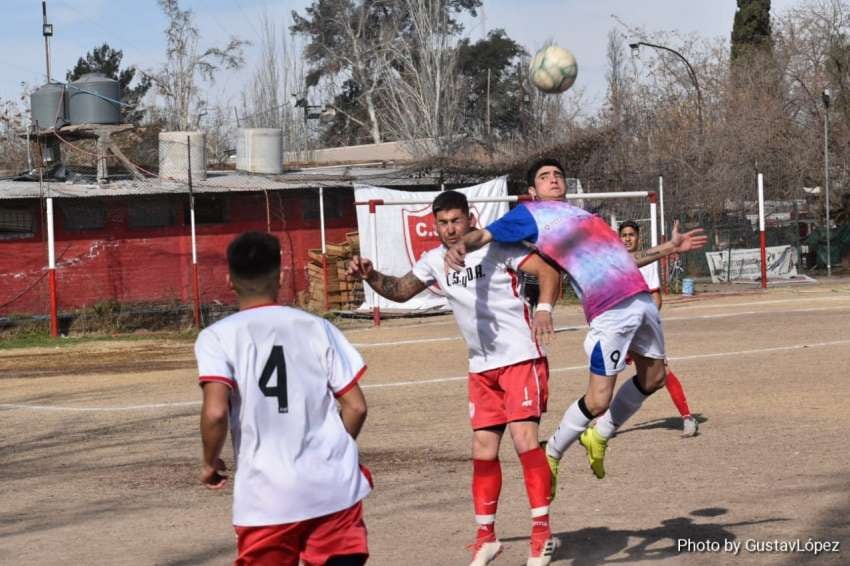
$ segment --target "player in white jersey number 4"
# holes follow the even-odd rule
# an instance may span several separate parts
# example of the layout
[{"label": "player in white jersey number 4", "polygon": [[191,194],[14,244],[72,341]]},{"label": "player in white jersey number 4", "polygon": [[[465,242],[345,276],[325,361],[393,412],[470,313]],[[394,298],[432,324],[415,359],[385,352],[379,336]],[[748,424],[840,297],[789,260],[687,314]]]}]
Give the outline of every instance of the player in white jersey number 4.
[{"label": "player in white jersey number 4", "polygon": [[[505,429],[509,429],[523,469],[524,481],[531,508],[532,526],[528,566],[544,566],[550,563],[557,541],[552,537],[548,519],[551,476],[546,457],[538,442],[538,426],[548,398],[548,363],[540,345],[547,343],[553,335],[551,305],[557,296],[559,276],[555,270],[545,270],[543,260],[524,246],[494,244],[469,255],[464,269],[445,271],[443,257],[446,249],[475,228],[466,197],[457,191],[446,191],[436,197],[432,206],[436,230],[443,245],[425,253],[407,274],[398,278],[375,271],[369,259],[354,257],[348,274],[367,281],[376,292],[392,301],[405,302],[434,284],[446,295],[469,351],[469,374],[468,387],[471,425],[473,429],[473,504],[478,529],[473,549],[472,566],[482,566],[493,560],[502,549],[495,533],[495,518],[502,480],[499,447]],[[518,269],[538,275],[548,284],[547,277],[554,278],[541,300],[550,306],[539,305],[533,323],[528,305],[519,290]]]},{"label": "player in white jersey number 4", "polygon": [[331,323],[305,312],[276,304],[280,282],[280,246],[276,236],[252,231],[236,238],[228,248],[229,284],[238,296],[239,311],[206,328],[199,335],[195,347],[203,396],[201,427],[203,450],[202,484],[211,489],[222,489],[227,481],[221,455],[229,423],[236,467],[233,503],[233,522],[237,535],[237,565],[282,566],[361,566],[368,558],[366,530],[362,514],[362,499],[372,490],[369,472],[360,465],[355,440],[366,418],[366,402],[357,382],[366,368],[360,355]]}]

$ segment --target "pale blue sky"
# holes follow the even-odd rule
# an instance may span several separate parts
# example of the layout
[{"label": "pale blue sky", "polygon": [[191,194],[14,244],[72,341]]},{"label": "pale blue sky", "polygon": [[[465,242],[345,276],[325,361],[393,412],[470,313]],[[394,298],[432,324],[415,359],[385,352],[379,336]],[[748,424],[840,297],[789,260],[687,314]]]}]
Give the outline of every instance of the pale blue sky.
[{"label": "pale blue sky", "polygon": [[[613,27],[621,28],[610,15],[615,14],[626,24],[649,31],[676,31],[683,35],[696,34],[708,38],[728,39],[736,6],[736,0],[485,0],[482,14],[467,24],[467,33],[476,40],[488,29],[502,28],[532,53],[549,39],[574,51],[579,63],[578,85],[585,87],[588,103],[595,106],[601,101],[605,90],[605,52],[608,31]],[[63,80],[66,72],[85,52],[104,41],[124,51],[126,63],[146,68],[156,67],[164,57],[162,30],[166,22],[155,0],[48,0],[48,13],[55,30],[52,46],[52,76]],[[5,17],[0,30],[0,98],[20,96],[22,81],[36,86],[44,82],[45,63],[41,27],[41,0],[3,0]],[[275,21],[286,22],[291,10],[303,11],[309,0],[181,0],[181,7],[194,10],[205,45],[220,44],[231,34],[250,40],[255,38],[261,12],[267,9]],[[248,48],[246,71],[222,76],[211,97],[227,101],[238,94],[257,58],[256,48]],[[805,0],[772,0],[772,10],[778,13]]]}]

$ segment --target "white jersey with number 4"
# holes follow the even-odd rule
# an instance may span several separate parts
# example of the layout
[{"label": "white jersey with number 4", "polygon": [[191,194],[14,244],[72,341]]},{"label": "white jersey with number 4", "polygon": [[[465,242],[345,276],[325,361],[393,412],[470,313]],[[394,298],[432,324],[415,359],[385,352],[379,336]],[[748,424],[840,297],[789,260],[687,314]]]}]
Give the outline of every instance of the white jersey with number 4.
[{"label": "white jersey with number 4", "polygon": [[356,442],[344,428],[335,399],[352,388],[366,369],[362,358],[338,330],[325,320],[293,308],[270,305],[237,312],[201,331],[195,346],[200,382],[219,382],[231,387],[230,423],[236,466],[234,485],[233,524],[239,526],[261,526],[295,522],[322,516],[350,507],[370,493],[370,485],[360,469]]},{"label": "white jersey with number 4", "polygon": [[650,292],[658,291],[660,289],[660,285],[658,267],[658,263],[657,261],[643,266],[639,268],[642,275],[648,287]]},{"label": "white jersey with number 4", "polygon": [[442,245],[425,253],[412,269],[413,274],[426,285],[437,284],[447,297],[460,330],[467,344],[470,372],[478,373],[545,356],[532,336],[530,310],[520,290],[517,271],[530,254],[529,249],[522,245],[492,243],[466,255],[464,269],[446,271],[444,260],[446,248]]}]

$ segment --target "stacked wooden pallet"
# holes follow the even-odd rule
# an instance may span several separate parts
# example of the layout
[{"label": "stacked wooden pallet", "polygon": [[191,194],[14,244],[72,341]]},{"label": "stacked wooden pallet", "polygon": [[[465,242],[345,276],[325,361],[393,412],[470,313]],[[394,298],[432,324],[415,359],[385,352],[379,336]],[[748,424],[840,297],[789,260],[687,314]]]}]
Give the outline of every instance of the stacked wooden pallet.
[{"label": "stacked wooden pallet", "polygon": [[[359,239],[357,231],[346,234],[346,240],[339,243],[326,243],[326,257],[327,273],[326,277],[321,249],[308,249],[309,261],[308,265],[309,289],[307,295],[307,308],[313,311],[338,310],[349,310],[359,307],[364,300],[363,284],[359,281],[349,281],[346,275],[349,263],[353,255],[359,254]],[[327,293],[327,304],[324,302]]]}]

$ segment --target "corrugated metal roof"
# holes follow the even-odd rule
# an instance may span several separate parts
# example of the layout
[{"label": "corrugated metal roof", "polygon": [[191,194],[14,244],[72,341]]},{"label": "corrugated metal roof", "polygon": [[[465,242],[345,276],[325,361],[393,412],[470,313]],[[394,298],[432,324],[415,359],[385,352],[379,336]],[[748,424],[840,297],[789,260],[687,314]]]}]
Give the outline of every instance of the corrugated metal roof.
[{"label": "corrugated metal roof", "polygon": [[[193,182],[193,191],[197,193],[215,193],[290,190],[317,188],[350,188],[353,182],[374,184],[387,187],[413,186],[434,187],[440,182],[437,177],[415,176],[407,169],[354,166],[336,166],[295,171],[273,176],[254,175],[235,173],[209,172],[206,180]],[[66,182],[47,182],[43,184],[44,194],[38,182],[5,180],[0,180],[0,199],[15,199],[38,198],[49,195],[58,198],[76,198],[168,194],[187,194],[189,185],[184,182],[162,181],[156,177],[145,181],[127,180],[114,181],[103,185]]]}]

